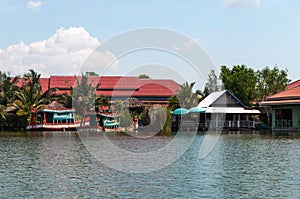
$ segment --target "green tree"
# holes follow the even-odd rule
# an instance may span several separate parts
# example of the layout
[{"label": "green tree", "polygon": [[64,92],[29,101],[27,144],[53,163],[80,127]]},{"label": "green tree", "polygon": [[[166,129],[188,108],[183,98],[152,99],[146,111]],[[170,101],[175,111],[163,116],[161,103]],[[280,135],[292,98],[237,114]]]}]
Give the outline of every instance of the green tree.
[{"label": "green tree", "polygon": [[262,70],[258,70],[257,73],[257,80],[258,78],[257,85],[257,99],[261,101],[265,100],[266,98],[267,97],[271,95],[284,90],[290,81],[287,77],[287,70],[280,70],[276,65],[272,70],[268,67],[263,68]]},{"label": "green tree", "polygon": [[125,131],[127,131],[127,128],[132,124],[133,120],[132,115],[130,113],[129,109],[124,108],[124,102],[120,100],[116,100],[116,102],[114,106],[114,110],[115,112],[119,112],[120,114],[120,126],[125,128]]},{"label": "green tree", "polygon": [[195,84],[195,82],[190,83],[186,82],[179,87],[181,87],[180,92],[176,95],[171,96],[168,101],[168,109],[170,110],[174,110],[181,107],[184,108],[189,109],[193,107],[198,105],[199,100],[197,94],[192,91]]},{"label": "green tree", "polygon": [[195,82],[190,83],[186,82],[182,85],[181,84],[181,89],[178,95],[177,96],[180,106],[181,107],[188,109],[198,105],[198,99],[196,94],[192,91],[195,84]]},{"label": "green tree", "polygon": [[110,106],[110,102],[108,98],[102,94],[101,94],[97,96],[95,102],[96,109],[97,108],[101,106]]},{"label": "green tree", "polygon": [[204,98],[213,92],[220,91],[221,89],[221,85],[219,83],[219,79],[216,74],[214,70],[211,70],[210,74],[208,76],[207,82],[206,82],[204,90],[202,94],[203,99]]},{"label": "green tree", "polygon": [[17,85],[18,80],[19,82],[20,77],[18,76],[16,76],[12,78],[9,73],[1,72],[0,70],[0,104],[7,106],[8,104],[13,102],[15,96],[15,92],[19,89]]},{"label": "green tree", "polygon": [[132,116],[131,115],[129,110],[127,109],[122,108],[120,112],[120,126],[125,127],[125,131],[127,131],[127,128],[132,124],[133,120]]},{"label": "green tree", "polygon": [[150,77],[146,74],[140,74],[139,77],[141,79],[149,79]]},{"label": "green tree", "polygon": [[[72,90],[72,107],[76,109],[77,114],[81,115],[86,112],[95,111],[95,93],[96,89],[99,85],[95,82],[88,83],[88,77],[90,76],[82,74],[81,78],[77,77],[76,78],[76,85]],[[97,84],[94,87],[93,84]]]},{"label": "green tree", "polygon": [[7,117],[6,112],[6,106],[5,106],[1,104],[0,105],[0,123],[3,131],[4,124],[5,126],[7,119],[6,115]]},{"label": "green tree", "polygon": [[256,86],[257,78],[256,74],[254,70],[249,68],[245,65],[236,65],[231,68],[230,70],[227,66],[221,66],[221,72],[220,76],[222,80],[224,88],[230,91],[231,92],[247,106],[251,106],[253,102],[256,98]]},{"label": "green tree", "polygon": [[40,84],[40,77],[41,75],[36,73],[34,70],[29,70],[29,73],[25,74],[24,75],[22,79],[22,86],[15,94],[16,97],[13,103],[13,106],[18,109],[17,114],[17,115],[22,118],[23,118],[23,125],[26,125],[29,116],[31,111],[37,111],[41,109],[54,99],[51,94],[51,90],[48,90],[48,91],[44,93],[42,92],[42,88]]},{"label": "green tree", "polygon": [[88,71],[90,72],[86,72],[85,75],[86,76],[99,76],[99,74],[97,74],[97,73],[93,71]]}]

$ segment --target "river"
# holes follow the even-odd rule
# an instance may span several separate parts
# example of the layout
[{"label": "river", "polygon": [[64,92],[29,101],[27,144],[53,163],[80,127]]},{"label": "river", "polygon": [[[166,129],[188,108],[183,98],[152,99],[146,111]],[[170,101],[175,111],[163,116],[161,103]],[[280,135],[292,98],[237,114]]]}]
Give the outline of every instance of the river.
[{"label": "river", "polygon": [[[188,150],[176,161],[156,171],[145,173],[126,173],[106,166],[90,154],[77,133],[73,132],[11,133],[0,133],[0,198],[300,198],[300,138],[292,137],[276,137],[271,135],[249,134],[222,134],[210,154],[203,159],[199,159],[199,149],[204,138],[204,135],[197,135]],[[133,139],[129,136],[113,136],[114,143],[125,143],[129,141],[132,148],[152,148],[153,142],[157,145],[164,144],[170,141],[173,137],[157,136],[146,139]]]}]

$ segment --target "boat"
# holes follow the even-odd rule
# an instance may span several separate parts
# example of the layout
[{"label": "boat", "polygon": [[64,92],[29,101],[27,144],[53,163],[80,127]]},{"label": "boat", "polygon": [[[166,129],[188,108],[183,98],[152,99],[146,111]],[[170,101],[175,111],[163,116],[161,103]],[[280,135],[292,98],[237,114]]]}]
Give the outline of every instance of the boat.
[{"label": "boat", "polygon": [[61,108],[43,108],[42,110],[36,111],[35,110],[31,111],[30,116],[29,123],[26,128],[27,131],[31,131],[38,130],[42,131],[46,130],[61,131],[67,131],[76,130],[77,126],[78,128],[80,124],[80,122],[76,122],[75,115],[75,109]]},{"label": "boat", "polygon": [[98,131],[115,130],[119,129],[120,125],[120,116],[118,113],[104,112],[91,112],[89,113],[85,113],[81,120],[79,128],[80,130],[93,131]]}]

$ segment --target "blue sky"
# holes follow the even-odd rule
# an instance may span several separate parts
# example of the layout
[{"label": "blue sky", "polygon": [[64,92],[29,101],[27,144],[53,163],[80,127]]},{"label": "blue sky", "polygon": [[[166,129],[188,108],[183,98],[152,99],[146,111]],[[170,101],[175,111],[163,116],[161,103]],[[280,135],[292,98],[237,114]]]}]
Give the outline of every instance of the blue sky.
[{"label": "blue sky", "polygon": [[[296,80],[300,78],[299,55],[300,50],[299,1],[293,0],[193,0],[188,1],[170,0],[129,0],[125,1],[97,0],[75,1],[41,0],[37,1],[15,0],[1,0],[0,12],[1,27],[0,36],[0,70],[10,71],[14,74],[21,73],[31,67],[44,74],[61,74],[72,73],[72,66],[78,69],[90,51],[102,42],[122,32],[138,28],[153,27],[168,28],[182,33],[198,42],[206,51],[218,68],[222,65],[231,66],[235,64],[245,64],[249,67],[256,69],[261,69],[266,66],[272,67],[276,65],[282,69],[287,68],[289,72],[289,79]],[[74,36],[78,42],[62,41]],[[51,51],[46,46],[54,46]],[[76,44],[81,50],[75,49]]]}]

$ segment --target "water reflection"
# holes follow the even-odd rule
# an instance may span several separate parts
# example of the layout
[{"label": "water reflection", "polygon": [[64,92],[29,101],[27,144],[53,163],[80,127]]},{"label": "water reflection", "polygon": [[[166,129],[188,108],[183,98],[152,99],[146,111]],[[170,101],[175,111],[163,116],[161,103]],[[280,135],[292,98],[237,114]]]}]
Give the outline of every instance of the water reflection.
[{"label": "water reflection", "polygon": [[[26,197],[45,198],[59,197],[144,198],[263,198],[298,198],[300,194],[299,190],[300,184],[300,138],[251,135],[222,135],[213,151],[205,159],[199,159],[199,150],[204,136],[198,135],[189,150],[177,161],[161,170],[145,174],[129,174],[117,171],[106,167],[89,154],[76,133],[63,132],[59,133],[45,132],[41,133],[23,134],[18,133],[0,134],[0,196],[6,198]],[[154,143],[165,143],[171,138],[156,136],[143,142],[141,140],[135,141],[128,136],[113,137],[113,141],[124,147],[124,143],[130,143],[132,149],[151,149]],[[146,146],[148,142],[152,144]]]}]

